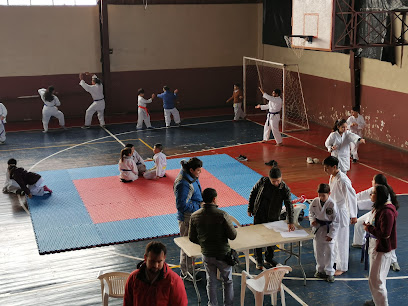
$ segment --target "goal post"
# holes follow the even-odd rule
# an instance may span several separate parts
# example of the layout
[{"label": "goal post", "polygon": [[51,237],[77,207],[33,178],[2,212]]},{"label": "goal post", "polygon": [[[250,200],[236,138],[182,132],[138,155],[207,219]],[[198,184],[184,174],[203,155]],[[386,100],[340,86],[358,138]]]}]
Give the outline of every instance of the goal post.
[{"label": "goal post", "polygon": [[249,107],[251,108],[258,104],[268,103],[262,97],[262,95],[258,87],[261,87],[266,93],[271,94],[274,89],[279,89],[283,92],[281,96],[283,101],[281,121],[282,127],[282,132],[300,131],[309,129],[309,125],[300,76],[299,69],[297,64],[290,64],[290,65],[248,57],[243,57],[243,83],[244,109],[245,113]]}]

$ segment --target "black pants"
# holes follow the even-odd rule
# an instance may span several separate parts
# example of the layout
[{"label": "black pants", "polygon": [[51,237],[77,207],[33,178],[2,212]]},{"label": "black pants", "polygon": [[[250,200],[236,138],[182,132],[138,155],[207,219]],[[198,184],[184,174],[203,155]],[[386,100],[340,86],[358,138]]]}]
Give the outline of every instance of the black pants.
[{"label": "black pants", "polygon": [[[265,259],[268,262],[272,262],[272,261],[274,257],[274,251],[276,248],[276,246],[268,246],[267,248],[266,246]],[[258,248],[256,249],[255,250],[255,254],[256,260],[258,265],[263,265],[263,256],[262,254],[263,248]],[[255,216],[254,219],[254,224],[259,224],[276,221],[278,220],[269,221],[265,219],[264,214],[261,214],[262,217]]]}]

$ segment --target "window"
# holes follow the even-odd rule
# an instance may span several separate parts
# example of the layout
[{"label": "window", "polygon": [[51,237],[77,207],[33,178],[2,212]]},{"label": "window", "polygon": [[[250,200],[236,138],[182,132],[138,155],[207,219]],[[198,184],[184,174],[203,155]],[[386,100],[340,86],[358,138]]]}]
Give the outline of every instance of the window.
[{"label": "window", "polygon": [[97,0],[0,0],[0,5],[7,6],[62,6],[66,5],[71,6],[82,6],[80,5],[87,6],[95,5],[97,4]]}]

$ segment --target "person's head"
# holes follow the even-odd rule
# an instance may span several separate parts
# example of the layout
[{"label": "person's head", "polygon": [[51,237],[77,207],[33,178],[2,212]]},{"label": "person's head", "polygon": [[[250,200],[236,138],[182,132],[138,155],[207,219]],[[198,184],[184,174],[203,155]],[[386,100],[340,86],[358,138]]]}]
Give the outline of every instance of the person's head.
[{"label": "person's head", "polygon": [[46,90],[44,94],[44,99],[49,102],[51,102],[54,98],[53,94],[55,90],[56,89],[52,86],[49,86]]},{"label": "person's head", "polygon": [[153,148],[153,152],[156,154],[162,151],[163,149],[163,145],[159,143],[156,143]]},{"label": "person's head", "polygon": [[384,205],[388,202],[389,194],[387,187],[383,185],[376,185],[370,195],[372,203],[373,202],[374,203],[373,206],[377,211],[384,207]]},{"label": "person's head", "polygon": [[238,90],[241,89],[241,85],[239,83],[235,83],[234,86],[234,90]]},{"label": "person's head", "polygon": [[274,97],[278,97],[281,96],[281,90],[279,89],[274,89],[272,93],[273,98]]},{"label": "person's head", "polygon": [[354,106],[352,109],[351,113],[353,117],[354,115],[355,119],[356,117],[357,119],[360,112],[360,108],[358,106]]},{"label": "person's head", "polygon": [[345,132],[347,129],[347,124],[345,119],[339,119],[338,121],[337,119],[334,125],[333,130],[334,132],[337,131],[341,134]]},{"label": "person's head", "polygon": [[151,242],[147,244],[145,251],[144,258],[148,272],[155,274],[162,270],[166,257],[167,251],[166,246],[162,243],[158,241],[151,241]]},{"label": "person's head", "polygon": [[17,165],[17,163],[16,159],[12,158],[8,160],[7,164],[10,165]]},{"label": "person's head", "polygon": [[209,204],[214,203],[212,204],[216,204],[217,198],[217,193],[215,189],[211,188],[207,188],[202,192],[202,196],[204,203]]},{"label": "person's head", "polygon": [[195,157],[190,158],[187,162],[184,160],[182,160],[181,163],[183,170],[193,177],[194,178],[198,178],[201,172],[201,171],[203,164],[201,160],[196,157]]},{"label": "person's head", "polygon": [[129,143],[125,145],[126,148],[130,148],[132,153],[133,154],[135,150],[134,145]]},{"label": "person's head", "polygon": [[397,209],[399,208],[399,204],[397,198],[397,196],[390,185],[388,185],[387,178],[382,174],[376,174],[373,178],[372,182],[372,186],[374,187],[377,185],[384,185],[387,189],[389,193],[391,201]]},{"label": "person's head", "polygon": [[325,202],[326,202],[329,197],[330,193],[330,186],[327,184],[321,183],[323,184],[319,184],[317,192],[319,197],[320,201]]},{"label": "person's head", "polygon": [[324,171],[329,175],[333,175],[337,173],[338,171],[338,166],[339,162],[338,158],[333,156],[330,156],[323,160]]},{"label": "person's head", "polygon": [[145,93],[145,92],[143,88],[139,88],[138,91],[138,95],[143,97]]},{"label": "person's head", "polygon": [[123,160],[125,156],[130,156],[132,155],[132,151],[131,148],[128,148],[126,147],[122,149],[121,152],[120,158],[123,163]]},{"label": "person's head", "polygon": [[169,87],[165,85],[164,87],[163,85],[163,91],[170,91],[170,88]]},{"label": "person's head", "polygon": [[282,180],[282,175],[281,170],[277,167],[272,167],[270,171],[269,172],[269,179],[273,186],[277,187],[281,184]]},{"label": "person's head", "polygon": [[94,74],[92,77],[92,84],[94,85],[99,84],[97,85],[101,84],[101,82],[99,78],[98,79],[97,75]]}]

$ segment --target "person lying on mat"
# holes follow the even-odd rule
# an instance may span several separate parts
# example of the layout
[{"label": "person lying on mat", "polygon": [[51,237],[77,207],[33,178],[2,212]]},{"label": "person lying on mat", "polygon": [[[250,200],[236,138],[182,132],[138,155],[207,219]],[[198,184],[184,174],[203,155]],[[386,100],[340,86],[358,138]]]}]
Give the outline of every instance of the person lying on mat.
[{"label": "person lying on mat", "polygon": [[17,166],[17,161],[13,158],[8,160],[8,171],[11,179],[17,182],[23,192],[31,199],[33,195],[36,196],[42,196],[46,193],[52,193],[52,190],[47,187],[47,186],[43,184],[44,182],[43,178],[38,174],[33,172],[29,172],[22,168]]}]

